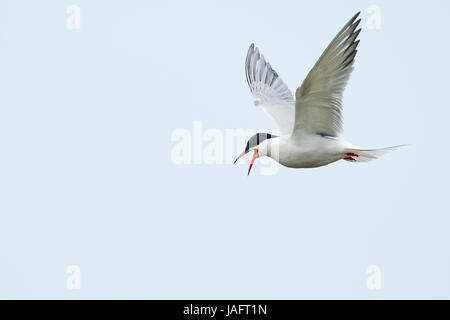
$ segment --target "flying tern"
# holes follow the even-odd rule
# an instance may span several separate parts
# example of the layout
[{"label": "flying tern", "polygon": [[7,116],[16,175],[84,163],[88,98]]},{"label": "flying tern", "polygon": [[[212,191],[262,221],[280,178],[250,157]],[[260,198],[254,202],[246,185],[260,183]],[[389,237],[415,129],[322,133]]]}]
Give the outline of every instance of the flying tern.
[{"label": "flying tern", "polygon": [[289,89],[276,72],[260,53],[258,48],[251,44],[247,54],[245,65],[246,78],[254,99],[254,104],[265,112],[280,130],[280,136],[264,133],[257,133],[248,140],[245,150],[239,155],[235,162],[250,151],[254,151],[248,172],[249,175],[256,158],[266,156],[270,157],[284,166],[294,168],[311,168],[323,166],[339,160],[345,160],[351,162],[360,162],[372,160],[391,150],[401,146],[378,149],[362,149],[348,142],[336,139],[343,130],[342,101],[343,92],[353,69],[354,61],[359,43],[358,36],[362,28],[357,29],[361,19],[357,19],[360,13],[358,11],[339,32],[327,47],[296,92],[295,101]]}]

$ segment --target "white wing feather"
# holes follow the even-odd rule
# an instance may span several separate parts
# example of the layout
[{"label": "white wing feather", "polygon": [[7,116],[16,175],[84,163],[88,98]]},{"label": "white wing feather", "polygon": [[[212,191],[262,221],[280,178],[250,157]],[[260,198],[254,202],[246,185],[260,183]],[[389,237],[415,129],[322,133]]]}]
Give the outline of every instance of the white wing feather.
[{"label": "white wing feather", "polygon": [[254,102],[256,106],[261,108],[277,126],[279,128],[281,135],[289,134],[293,131],[295,113],[294,100],[291,92],[287,86],[273,69],[270,64],[265,61],[264,56],[260,55],[258,48],[251,44],[247,54],[245,66],[247,81],[254,98]]},{"label": "white wing feather", "polygon": [[362,29],[355,30],[362,19],[355,21],[359,14],[359,12],[345,25],[328,46],[296,92],[295,113],[295,120],[293,136],[303,132],[336,137],[342,132],[342,99],[343,93],[353,68],[354,59],[357,52],[356,49],[360,40],[355,40]]}]

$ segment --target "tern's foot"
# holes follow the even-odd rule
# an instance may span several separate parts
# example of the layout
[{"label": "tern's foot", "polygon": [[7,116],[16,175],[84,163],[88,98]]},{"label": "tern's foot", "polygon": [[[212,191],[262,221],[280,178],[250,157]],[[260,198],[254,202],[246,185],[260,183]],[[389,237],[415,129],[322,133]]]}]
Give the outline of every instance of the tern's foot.
[{"label": "tern's foot", "polygon": [[347,157],[344,157],[344,160],[351,161],[356,161],[355,157],[359,157],[359,155],[355,153],[346,153]]}]

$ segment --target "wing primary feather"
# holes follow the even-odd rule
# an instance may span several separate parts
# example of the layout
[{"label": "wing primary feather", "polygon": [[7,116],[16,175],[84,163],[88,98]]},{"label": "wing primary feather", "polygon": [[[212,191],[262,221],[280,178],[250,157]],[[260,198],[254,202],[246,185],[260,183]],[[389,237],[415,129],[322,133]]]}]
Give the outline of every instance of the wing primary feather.
[{"label": "wing primary feather", "polygon": [[245,65],[245,71],[247,82],[251,90],[250,69],[249,71],[250,66],[250,60],[253,53],[254,44],[252,43],[249,48],[249,49],[247,53]]},{"label": "wing primary feather", "polygon": [[[360,14],[362,12],[359,12],[355,14],[347,23],[338,33],[325,50],[316,63],[316,65],[320,63],[320,62],[323,58],[328,52],[328,51],[335,43],[335,42],[342,34],[345,31],[354,23],[356,19]],[[356,21],[355,25],[353,30],[357,27],[361,20],[360,18],[358,21]],[[350,33],[353,32],[352,30]]]},{"label": "wing primary feather", "polygon": [[357,50],[360,40],[357,39],[361,31],[358,27],[362,18],[357,19],[361,12],[357,12],[341,29],[326,48],[305,79],[300,87],[296,90],[296,102],[295,121],[293,134],[294,136],[299,132],[305,132],[318,134],[335,137],[341,133],[343,125],[342,108],[342,104],[343,92],[353,69],[353,65]]},{"label": "wing primary feather", "polygon": [[281,134],[289,134],[292,132],[295,115],[294,100],[291,91],[281,79],[278,74],[266,60],[264,56],[260,53],[258,48],[252,43],[249,48],[247,54],[245,64],[246,79],[253,96],[255,105],[261,108],[278,126]]},{"label": "wing primary feather", "polygon": [[351,55],[347,58],[348,62],[343,62],[346,64],[341,68],[344,69],[348,67],[348,66],[354,62],[354,58],[355,58],[357,51],[358,50],[354,50]]}]

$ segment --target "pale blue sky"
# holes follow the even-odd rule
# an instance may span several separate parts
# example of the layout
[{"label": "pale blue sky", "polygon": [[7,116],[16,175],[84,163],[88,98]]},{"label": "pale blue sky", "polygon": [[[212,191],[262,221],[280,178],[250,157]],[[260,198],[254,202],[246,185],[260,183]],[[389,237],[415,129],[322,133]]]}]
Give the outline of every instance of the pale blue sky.
[{"label": "pale blue sky", "polygon": [[[450,298],[450,228],[449,169],[450,105],[448,96],[450,43],[448,39],[450,3],[444,1],[335,1],[169,1],[160,5],[155,1],[58,1],[3,1],[0,5],[0,298],[267,298]],[[280,169],[277,175],[246,175],[246,165],[173,165],[171,133],[177,128],[192,130],[194,120],[200,120],[205,128],[273,128],[267,117],[253,106],[243,69],[247,48],[253,41],[294,92],[335,33],[360,9],[364,20],[358,56],[344,99],[345,139],[363,147],[381,147],[406,143],[412,145],[367,164],[336,163],[317,169]],[[81,30],[66,29],[66,8],[73,3],[81,7]],[[366,286],[366,267],[377,264],[381,270],[381,290],[369,290]],[[381,30],[369,30],[365,25],[368,6],[374,4],[381,8]],[[78,265],[81,269],[81,290],[66,289],[67,265]]]}]

